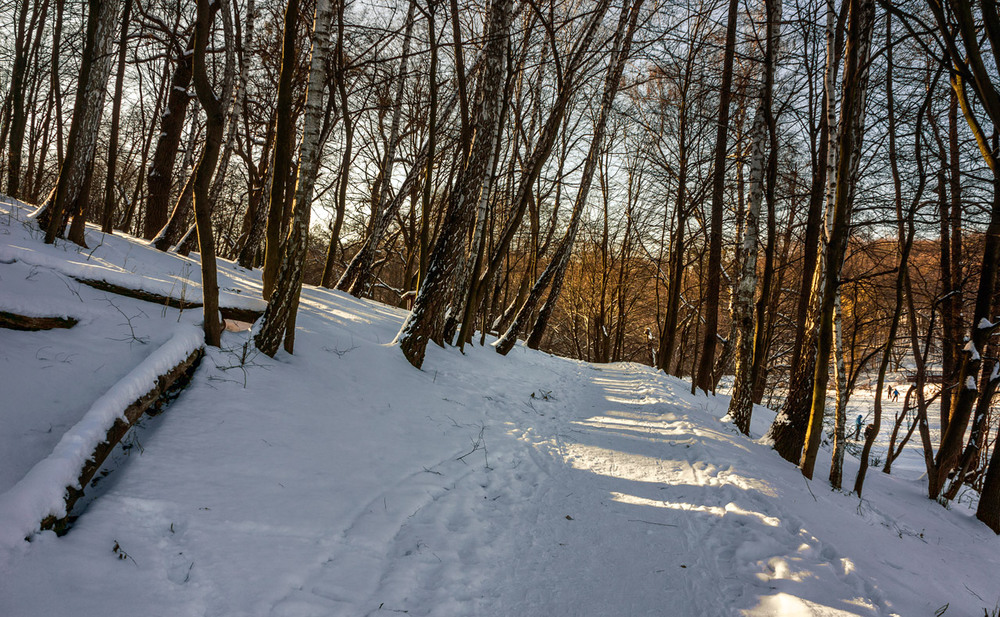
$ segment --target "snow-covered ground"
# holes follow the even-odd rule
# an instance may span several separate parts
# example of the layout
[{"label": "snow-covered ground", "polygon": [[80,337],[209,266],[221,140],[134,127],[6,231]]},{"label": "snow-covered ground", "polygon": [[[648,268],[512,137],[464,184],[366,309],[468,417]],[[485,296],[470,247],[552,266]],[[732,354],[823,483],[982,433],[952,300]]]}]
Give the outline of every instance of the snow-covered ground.
[{"label": "snow-covered ground", "polygon": [[[161,415],[145,421],[112,458],[115,469],[92,488],[68,536],[44,532],[0,550],[0,616],[227,615],[294,617],[397,614],[446,616],[835,615],[982,615],[1000,602],[1000,539],[963,509],[945,509],[925,498],[920,478],[870,472],[864,499],[828,489],[828,452],[811,483],[765,445],[739,435],[723,418],[729,397],[691,396],[688,384],[635,364],[591,365],[518,348],[506,357],[476,346],[466,350],[431,348],[422,371],[414,370],[390,343],[405,316],[398,310],[323,289],[305,289],[294,356],[243,354],[247,333],[225,333],[222,349],[210,349],[189,388]],[[117,278],[159,289],[183,282],[192,298],[198,282],[197,262],[152,251],[136,240],[88,231],[92,250],[43,246],[18,208],[0,207],[0,310],[73,315],[82,319],[73,329],[31,333],[0,331],[0,494],[22,479],[102,394],[178,330],[198,321],[199,309],[180,312],[75,285],[69,277],[94,264]],[[258,276],[223,261],[222,285],[240,302],[254,303]],[[758,407],[751,430],[759,438],[773,413]],[[851,483],[857,462],[849,458],[845,475]]]}]

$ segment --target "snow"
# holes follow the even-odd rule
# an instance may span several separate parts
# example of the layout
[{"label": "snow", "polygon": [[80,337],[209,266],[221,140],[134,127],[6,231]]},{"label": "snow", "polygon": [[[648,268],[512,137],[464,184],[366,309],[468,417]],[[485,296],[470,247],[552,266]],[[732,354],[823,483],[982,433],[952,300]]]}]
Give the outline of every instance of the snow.
[{"label": "snow", "polygon": [[[994,327],[995,323],[990,321],[984,317],[980,321],[977,325],[977,329],[990,329]],[[1000,319],[997,320],[1000,321]]]},{"label": "snow", "polygon": [[51,514],[59,518],[66,516],[64,498],[66,486],[80,488],[78,478],[81,468],[118,418],[124,419],[124,409],[156,386],[157,378],[185,360],[191,352],[203,345],[204,337],[201,330],[188,324],[178,325],[170,340],[149,356],[93,403],[82,419],[66,432],[50,454],[36,465],[11,489],[0,495],[0,518],[4,523],[0,530],[0,550],[22,542],[24,538],[37,531],[39,522]]},{"label": "snow", "polygon": [[[304,288],[294,355],[243,354],[248,333],[224,333],[222,349],[209,349],[189,388],[162,414],[135,429],[142,453],[117,451],[112,473],[92,488],[68,536],[44,532],[0,546],[0,615],[232,615],[305,617],[323,615],[643,616],[648,615],[929,615],[948,604],[947,615],[979,615],[996,607],[1000,540],[957,502],[948,510],[925,498],[925,482],[904,466],[891,477],[871,469],[863,498],[828,489],[829,451],[823,450],[813,482],[759,441],[775,413],[757,406],[748,439],[723,420],[729,397],[690,395],[690,384],[636,364],[590,365],[517,347],[506,357],[488,347],[429,348],[422,372],[412,368],[391,342],[406,315],[395,309],[325,289]],[[0,209],[0,251],[16,246],[18,262],[0,266],[0,285],[17,301],[47,314],[63,305],[90,319],[70,330],[29,333],[0,331],[1,453],[29,427],[21,407],[40,413],[62,401],[86,397],[90,409],[128,370],[91,388],[87,376],[106,359],[100,340],[140,367],[156,348],[195,329],[200,311],[178,311],[120,297],[113,300],[134,322],[146,344],[120,340],[124,318],[105,301],[113,295],[81,287],[79,301],[69,290],[65,273],[94,262],[112,275],[159,289],[193,261],[157,252],[138,240],[108,236],[91,257],[70,246],[45,247],[29,226]],[[220,261],[220,282],[258,303],[259,275]],[[33,356],[43,346],[61,354],[66,345],[74,359],[42,371]],[[24,282],[33,252],[38,252],[39,274]],[[848,456],[844,483],[853,481],[858,461]],[[13,522],[4,510],[0,526],[6,536]],[[6,486],[0,500],[19,502]],[[188,279],[190,297],[198,292],[197,279]]]},{"label": "snow", "polygon": [[980,360],[980,355],[973,342],[970,339],[963,348],[965,352],[970,353],[972,361],[976,361]]},{"label": "snow", "polygon": [[971,375],[968,375],[965,384],[965,388],[968,390],[972,390],[974,391],[978,389],[976,384],[975,377]]}]

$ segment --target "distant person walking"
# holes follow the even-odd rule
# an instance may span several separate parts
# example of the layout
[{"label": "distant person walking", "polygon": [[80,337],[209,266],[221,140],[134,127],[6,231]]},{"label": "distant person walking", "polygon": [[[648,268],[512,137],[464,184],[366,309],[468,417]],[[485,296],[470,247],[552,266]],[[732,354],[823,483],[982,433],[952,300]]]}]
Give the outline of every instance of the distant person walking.
[{"label": "distant person walking", "polygon": [[861,428],[863,423],[863,415],[858,415],[855,424],[856,428],[853,440],[858,440],[860,437]]},{"label": "distant person walking", "polygon": [[899,395],[899,392],[897,388],[893,387],[892,390],[892,401],[897,403]]}]

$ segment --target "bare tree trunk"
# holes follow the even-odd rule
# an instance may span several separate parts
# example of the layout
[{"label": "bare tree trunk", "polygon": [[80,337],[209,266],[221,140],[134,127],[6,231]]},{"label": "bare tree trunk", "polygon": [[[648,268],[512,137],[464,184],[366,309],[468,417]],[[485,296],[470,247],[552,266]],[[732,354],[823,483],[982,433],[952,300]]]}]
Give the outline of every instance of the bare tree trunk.
[{"label": "bare tree trunk", "polygon": [[591,20],[569,55],[556,96],[537,142],[524,165],[513,200],[513,210],[493,248],[492,256],[485,272],[476,283],[477,296],[474,301],[475,309],[481,303],[509,253],[511,244],[532,199],[536,183],[551,153],[570,102],[579,85],[580,75],[584,62],[588,57],[596,34],[610,3],[608,0],[601,0],[595,8]]},{"label": "bare tree trunk", "polygon": [[281,70],[280,71],[277,93],[276,126],[274,133],[274,154],[268,198],[268,214],[265,241],[265,255],[262,279],[263,284],[262,295],[265,300],[269,299],[272,292],[280,258],[281,233],[284,220],[284,211],[287,191],[286,184],[292,165],[292,137],[294,130],[292,119],[292,82],[295,63],[295,43],[299,9],[299,0],[288,0],[284,17]]},{"label": "bare tree trunk", "polygon": [[65,160],[60,170],[56,186],[49,196],[33,215],[46,232],[45,243],[53,243],[57,235],[62,232],[70,215],[74,214],[83,220],[84,214],[80,198],[91,175],[111,60],[110,50],[117,3],[113,0],[89,0],[86,43],[80,69],[79,83]]},{"label": "bare tree trunk", "polygon": [[[336,262],[336,252],[338,247],[340,232],[346,212],[347,191],[349,184],[349,172],[353,149],[354,128],[349,105],[346,81],[346,60],[343,47],[344,31],[344,2],[340,1],[337,4],[337,39],[334,50],[336,58],[336,69],[334,75],[334,80],[340,99],[340,109],[342,116],[344,140],[339,176],[335,218],[331,231],[331,238],[325,262],[321,285],[330,288],[334,286],[333,272]],[[431,156],[430,164],[434,164]],[[433,87],[436,92],[436,82]]]},{"label": "bare tree trunk", "polygon": [[738,8],[738,0],[730,0],[729,6],[720,91],[718,118],[713,168],[713,185],[711,205],[711,218],[709,228],[709,248],[707,285],[705,295],[705,325],[700,364],[696,376],[697,387],[707,393],[714,388],[713,372],[718,334],[718,317],[721,287],[722,248],[725,172],[727,149],[727,134],[729,126],[729,115]]},{"label": "bare tree trunk", "polygon": [[327,74],[326,67],[329,54],[330,27],[333,11],[330,0],[316,0],[308,89],[306,95],[303,135],[299,159],[299,169],[292,220],[287,240],[283,243],[282,256],[273,290],[254,341],[257,348],[267,355],[273,357],[283,336],[287,353],[293,353],[295,320],[308,243],[308,230],[314,187],[322,151],[323,92]]},{"label": "bare tree trunk", "polygon": [[[372,216],[374,223],[369,236],[355,255],[336,288],[358,297],[367,295],[373,278],[373,264],[376,250],[389,226],[396,212],[390,212],[389,204],[391,188],[392,170],[399,139],[399,129],[408,70],[408,65],[416,5],[416,0],[410,0],[405,21],[402,48],[399,67],[396,79],[396,87],[391,125],[382,165],[376,183],[380,191],[375,201]],[[405,199],[405,194],[400,199]]]},{"label": "bare tree trunk", "polygon": [[811,410],[804,451],[800,463],[803,475],[811,479],[822,434],[832,340],[834,303],[849,234],[849,222],[857,162],[860,158],[863,134],[864,103],[866,98],[869,54],[874,20],[874,0],[850,0],[850,12],[848,28],[842,109],[838,139],[838,161],[836,177],[836,194],[832,216],[832,223],[827,236],[827,250],[818,335],[818,342]]},{"label": "bare tree trunk", "polygon": [[[887,49],[887,104],[889,108],[890,162],[893,172],[900,255],[895,284],[895,303],[877,377],[873,429],[866,437],[860,460],[860,464],[853,491],[861,496],[868,466],[871,449],[881,427],[882,403],[882,393],[892,351],[897,335],[904,302],[905,279],[908,275],[909,257],[911,250],[915,231],[913,220],[918,201],[922,193],[924,178],[922,163],[920,164],[919,185],[916,196],[905,218],[905,226],[895,140],[895,119],[892,78],[893,62],[893,41],[891,33],[892,15],[886,14],[886,35],[889,42]],[[919,159],[921,152],[920,139],[918,137],[914,154]],[[891,445],[887,460],[892,456]],[[925,106],[929,102],[929,93]]]},{"label": "bare tree trunk", "polygon": [[[797,346],[797,361],[793,363],[788,394],[766,436],[780,455],[790,462],[798,463],[801,459],[808,427],[816,355],[821,293],[826,252],[825,246],[821,242],[813,259],[814,267],[809,273],[803,273],[810,278],[805,324],[801,344]],[[825,159],[825,194],[827,222],[832,213],[836,182],[837,139],[833,137],[837,124],[836,115],[838,96],[836,79],[839,69],[842,41],[843,25],[847,13],[846,8],[838,18],[834,0],[828,0],[826,16],[827,59],[824,85],[825,97],[824,101],[825,131],[829,137],[826,142]],[[815,221],[817,240],[822,226],[820,221]]]},{"label": "bare tree trunk", "polygon": [[[269,181],[271,150],[274,144],[273,134],[276,122],[273,114],[267,123],[267,132],[263,141],[262,151],[255,167],[249,168],[248,205],[240,234],[241,242],[237,257],[238,262],[245,268],[249,269],[260,265],[260,251],[265,232],[267,213],[264,202]],[[252,160],[252,137],[246,136],[247,160]]]},{"label": "bare tree trunk", "polygon": [[[729,408],[729,415],[742,433],[749,434],[753,405],[753,389],[757,378],[753,371],[756,339],[754,297],[757,290],[757,264],[758,258],[760,205],[763,199],[765,178],[764,149],[771,123],[774,71],[780,40],[781,0],[765,0],[767,14],[766,37],[767,45],[764,64],[764,78],[759,99],[758,107],[750,133],[750,194],[744,219],[741,271],[733,301],[733,322],[731,330],[735,335],[736,368],[734,386]],[[761,296],[768,295],[765,288]]]},{"label": "bare tree trunk", "polygon": [[426,275],[428,265],[430,242],[430,218],[431,200],[433,189],[433,174],[436,151],[438,107],[437,66],[438,57],[437,53],[438,49],[435,21],[435,10],[436,4],[435,0],[430,0],[428,4],[428,28],[430,40],[429,95],[429,107],[427,157],[427,161],[424,173],[424,181],[421,198],[421,214],[419,238],[419,262],[417,278],[417,290]]},{"label": "bare tree trunk", "polygon": [[131,12],[132,0],[125,0],[122,16],[122,23],[119,41],[118,60],[112,111],[111,128],[107,161],[107,173],[105,181],[102,215],[102,232],[107,233],[113,233],[113,219],[115,207],[115,190],[118,149],[120,117],[129,23]]},{"label": "bare tree trunk", "polygon": [[632,41],[643,0],[635,0],[627,11],[622,11],[616,31],[594,134],[584,166],[569,225],[549,265],[535,284],[511,325],[495,344],[496,350],[504,356],[512,349],[518,332],[524,327],[551,280],[551,289],[545,303],[541,308],[529,334],[527,344],[530,348],[537,349],[561,290],[579,227],[581,215],[599,158],[602,154],[608,116],[619,87],[622,73],[629,56]]},{"label": "bare tree trunk", "polygon": [[445,311],[449,301],[448,294],[457,267],[464,254],[466,237],[473,222],[478,202],[491,166],[500,106],[499,97],[503,84],[502,76],[511,15],[511,0],[496,0],[490,7],[488,16],[483,68],[480,77],[473,129],[475,133],[470,151],[462,167],[450,196],[447,211],[431,256],[426,278],[419,290],[411,312],[395,340],[410,363],[419,368],[422,364],[427,344],[430,339],[442,345]]},{"label": "bare tree trunk", "polygon": [[[221,101],[224,105],[225,120],[227,128],[226,136],[217,168],[214,173],[214,178],[209,195],[211,210],[214,212],[226,181],[226,175],[238,132],[240,115],[245,97],[248,72],[246,65],[239,65],[239,71],[234,68],[238,66],[235,49],[241,42],[236,42],[233,30],[233,9],[227,2],[222,13],[226,67],[235,67],[225,73]],[[253,30],[253,0],[248,3],[248,43]],[[234,97],[234,88],[238,88],[240,101]],[[238,72],[240,83],[236,82]]]},{"label": "bare tree trunk", "polygon": [[830,480],[832,487],[838,490],[842,488],[844,454],[846,445],[847,379],[844,357],[843,334],[843,322],[840,290],[838,288],[834,310],[834,371],[836,383],[836,398],[833,453],[831,463]]},{"label": "bare tree trunk", "polygon": [[[201,263],[205,340],[208,345],[219,346],[221,337],[216,259],[209,198],[210,183],[217,163],[223,136],[225,118],[223,107],[213,91],[206,69],[206,55],[214,12],[208,4],[219,5],[216,0],[198,0],[194,52],[192,62],[192,76],[199,100],[206,113],[206,128],[205,143],[201,158],[193,175],[193,197]],[[232,64],[227,67],[227,72],[234,71]]]},{"label": "bare tree trunk", "polygon": [[[188,105],[191,98],[188,93],[192,71],[192,56],[196,37],[193,32],[186,47],[177,51],[177,64],[171,79],[166,109],[160,120],[160,130],[153,156],[146,178],[147,194],[143,234],[146,239],[153,240],[168,223],[170,191],[173,181],[173,171],[177,153],[181,139]],[[210,8],[213,18],[219,4],[213,4]]]},{"label": "bare tree trunk", "polygon": [[14,31],[15,55],[11,75],[11,87],[9,95],[9,147],[7,163],[7,194],[16,198],[21,195],[20,187],[22,154],[27,118],[24,102],[25,94],[25,82],[27,75],[30,33],[33,29],[36,16],[33,12],[30,28],[27,22],[28,9],[36,4],[23,0],[20,9]]}]

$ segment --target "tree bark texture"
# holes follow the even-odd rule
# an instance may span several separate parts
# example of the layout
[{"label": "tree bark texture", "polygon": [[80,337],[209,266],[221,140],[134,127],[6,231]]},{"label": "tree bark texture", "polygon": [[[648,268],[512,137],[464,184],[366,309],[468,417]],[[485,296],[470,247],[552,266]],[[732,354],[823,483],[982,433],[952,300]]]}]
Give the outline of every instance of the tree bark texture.
[{"label": "tree bark texture", "polygon": [[258,331],[254,337],[255,345],[266,355],[273,357],[284,337],[286,352],[293,353],[295,317],[301,287],[308,243],[309,222],[315,183],[322,151],[323,93],[327,75],[326,69],[329,52],[330,28],[333,12],[330,0],[316,0],[309,80],[306,96],[302,143],[300,148],[299,167],[292,218],[288,236],[282,247],[282,253],[274,287]]},{"label": "tree bark texture", "polygon": [[447,211],[429,261],[427,276],[419,290],[411,312],[395,340],[410,363],[418,368],[422,365],[427,343],[431,340],[443,345],[443,330],[447,305],[455,272],[465,252],[465,240],[474,221],[477,206],[490,171],[500,107],[499,95],[502,90],[504,62],[511,16],[512,0],[495,0],[489,9],[482,70],[480,74],[473,129],[472,146],[456,180],[449,198]]},{"label": "tree bark texture", "polygon": [[827,234],[827,249],[818,334],[818,341],[812,400],[804,450],[800,464],[803,474],[811,480],[822,434],[832,344],[834,304],[849,234],[849,221],[856,165],[859,159],[862,145],[862,127],[868,75],[868,62],[874,19],[874,0],[850,0],[842,110],[838,136],[838,152],[835,199],[832,214],[832,223]]},{"label": "tree bark texture", "polygon": [[[756,339],[754,297],[757,292],[757,272],[760,206],[763,200],[765,176],[764,152],[772,111],[771,106],[774,71],[780,40],[781,0],[765,0],[767,15],[766,51],[764,65],[764,78],[758,101],[758,107],[750,133],[750,193],[744,220],[741,270],[733,303],[733,319],[732,329],[735,334],[735,380],[728,413],[741,432],[748,435],[753,406],[753,392],[756,376],[753,371]],[[767,291],[763,290],[761,294],[767,296]]]},{"label": "tree bark texture", "polygon": [[81,197],[91,175],[103,108],[104,99],[112,57],[110,53],[117,4],[114,0],[89,0],[88,5],[87,35],[80,70],[79,83],[65,159],[59,173],[56,186],[45,201],[33,215],[46,232],[45,242],[51,244],[63,230],[70,215],[83,216]]}]

